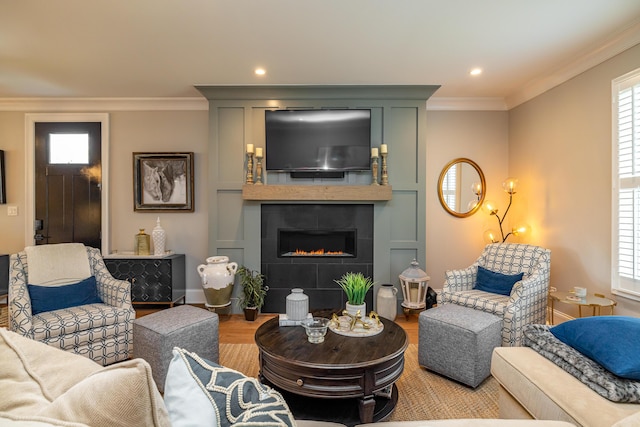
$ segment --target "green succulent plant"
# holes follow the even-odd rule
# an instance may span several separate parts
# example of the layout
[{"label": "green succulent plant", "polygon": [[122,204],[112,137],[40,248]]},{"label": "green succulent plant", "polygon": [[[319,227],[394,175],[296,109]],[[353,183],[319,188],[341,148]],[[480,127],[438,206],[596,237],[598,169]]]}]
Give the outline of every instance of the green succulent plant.
[{"label": "green succulent plant", "polygon": [[347,297],[348,303],[354,305],[359,305],[364,303],[366,294],[368,291],[374,284],[371,278],[365,276],[359,272],[358,273],[348,272],[343,275],[340,279],[335,281],[344,291]]}]

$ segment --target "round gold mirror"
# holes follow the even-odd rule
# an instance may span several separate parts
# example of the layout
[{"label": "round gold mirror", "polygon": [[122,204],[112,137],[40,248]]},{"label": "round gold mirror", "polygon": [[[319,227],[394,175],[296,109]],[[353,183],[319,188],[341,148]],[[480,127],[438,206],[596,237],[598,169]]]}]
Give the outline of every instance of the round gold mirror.
[{"label": "round gold mirror", "polygon": [[443,169],[438,180],[438,196],[441,204],[446,211],[454,216],[462,218],[467,217],[473,214],[481,207],[485,197],[486,187],[485,178],[483,173],[479,166],[472,160],[465,158],[457,158],[448,163]]}]

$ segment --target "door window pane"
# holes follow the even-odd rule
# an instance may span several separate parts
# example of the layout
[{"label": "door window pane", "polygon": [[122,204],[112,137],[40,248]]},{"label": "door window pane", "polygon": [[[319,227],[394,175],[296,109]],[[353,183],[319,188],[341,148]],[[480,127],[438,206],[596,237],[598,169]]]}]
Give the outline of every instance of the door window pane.
[{"label": "door window pane", "polygon": [[89,134],[49,134],[49,164],[89,164]]}]

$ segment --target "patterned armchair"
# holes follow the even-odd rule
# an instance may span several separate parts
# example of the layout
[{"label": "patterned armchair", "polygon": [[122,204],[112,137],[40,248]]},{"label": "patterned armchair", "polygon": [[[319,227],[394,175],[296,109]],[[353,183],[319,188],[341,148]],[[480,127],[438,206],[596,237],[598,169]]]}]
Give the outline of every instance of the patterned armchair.
[{"label": "patterned armchair", "polygon": [[[445,273],[445,282],[441,294],[442,304],[452,303],[491,313],[502,318],[502,346],[520,346],[522,342],[522,329],[525,324],[544,324],[546,320],[546,312],[550,273],[550,250],[531,245],[498,243],[487,245],[481,255],[471,266],[461,270],[450,270]],[[478,265],[492,271],[510,275],[524,272],[523,279],[514,285],[510,295],[506,296],[473,289],[476,282]]]},{"label": "patterned armchair", "polygon": [[[29,274],[27,250],[11,255],[10,261],[9,298],[9,326],[10,330],[32,339],[84,356],[101,364],[106,365],[129,358],[133,342],[133,323],[135,315],[131,300],[130,282],[114,279],[107,269],[98,249],[79,245],[75,249],[81,258],[85,248],[90,273],[96,280],[98,297],[104,303],[95,303],[32,314],[32,302],[28,288]],[[52,249],[63,251],[75,244],[45,245]],[[58,269],[54,264],[50,271]],[[34,264],[31,271],[35,275]]]}]

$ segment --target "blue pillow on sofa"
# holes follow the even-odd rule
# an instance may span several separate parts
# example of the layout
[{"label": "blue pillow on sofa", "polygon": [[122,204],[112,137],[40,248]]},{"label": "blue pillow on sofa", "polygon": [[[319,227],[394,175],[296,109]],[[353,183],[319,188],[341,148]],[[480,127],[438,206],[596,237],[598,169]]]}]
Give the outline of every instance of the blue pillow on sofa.
[{"label": "blue pillow on sofa", "polygon": [[476,282],[474,289],[498,294],[502,295],[509,296],[514,285],[514,284],[523,279],[523,273],[512,275],[508,275],[492,271],[479,266],[478,267]]},{"label": "blue pillow on sofa", "polygon": [[58,286],[41,286],[28,284],[28,291],[30,296],[33,314],[73,307],[83,305],[97,303],[103,303],[98,294],[95,276],[91,276],[73,284]]},{"label": "blue pillow on sofa", "polygon": [[599,364],[612,373],[623,378],[640,381],[640,324],[640,318],[624,316],[598,316],[571,320],[550,328],[551,333],[558,339]]}]

